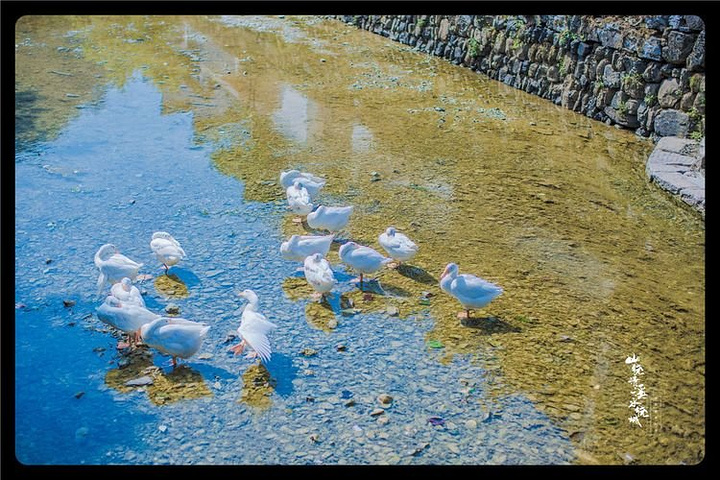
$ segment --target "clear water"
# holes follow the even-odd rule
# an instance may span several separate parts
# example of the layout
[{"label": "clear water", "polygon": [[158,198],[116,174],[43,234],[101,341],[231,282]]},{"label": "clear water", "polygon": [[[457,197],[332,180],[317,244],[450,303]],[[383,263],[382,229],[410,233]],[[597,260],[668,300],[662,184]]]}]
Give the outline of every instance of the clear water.
[{"label": "clear water", "polygon": [[[23,19],[16,28],[16,147],[15,449],[18,460],[31,464],[433,464],[696,463],[704,454],[704,225],[694,214],[644,182],[642,163],[650,147],[631,135],[602,126],[469,72],[344,25],[315,18],[237,17],[40,17]],[[375,237],[390,223],[411,234],[422,247],[411,268],[380,272],[370,295],[359,290],[333,250],[329,257],[340,283],[326,306],[315,303],[297,264],[281,260],[278,245],[292,233],[304,233],[287,211],[277,174],[293,165],[309,169],[329,179],[322,202],[357,206],[346,236],[378,248]],[[97,320],[95,251],[111,241],[152,277],[139,284],[149,309],[161,313],[170,302],[180,307],[182,316],[213,325],[200,351],[174,371],[158,352],[142,350],[128,356],[115,350],[119,336]],[[449,260],[503,285],[507,291],[474,322],[462,323],[455,316],[460,307],[437,288],[438,275]],[[273,358],[266,368],[229,352],[243,302],[236,294],[247,287],[258,292],[263,313],[279,327],[272,335]],[[645,368],[651,419],[642,429],[629,424],[630,370],[624,359],[635,352]],[[172,232],[189,255],[166,276],[148,247],[156,230]],[[153,385],[127,388],[126,380],[152,375]],[[393,404],[383,407],[376,397],[390,394]]]}]

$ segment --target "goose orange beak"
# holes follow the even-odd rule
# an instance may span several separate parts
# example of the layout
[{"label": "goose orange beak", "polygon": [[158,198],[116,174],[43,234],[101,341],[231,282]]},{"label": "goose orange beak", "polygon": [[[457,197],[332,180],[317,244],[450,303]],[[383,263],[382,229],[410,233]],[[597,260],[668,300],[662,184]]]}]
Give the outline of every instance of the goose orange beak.
[{"label": "goose orange beak", "polygon": [[442,275],[441,273],[440,280],[441,280],[446,276],[448,272],[448,268],[446,266],[445,269],[444,268]]}]

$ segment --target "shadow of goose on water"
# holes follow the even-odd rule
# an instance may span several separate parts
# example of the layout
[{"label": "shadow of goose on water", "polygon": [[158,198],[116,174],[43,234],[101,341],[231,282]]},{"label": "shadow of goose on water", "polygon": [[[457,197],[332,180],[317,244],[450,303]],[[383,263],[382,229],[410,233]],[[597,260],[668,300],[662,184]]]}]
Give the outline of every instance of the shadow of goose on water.
[{"label": "shadow of goose on water", "polygon": [[422,283],[430,285],[438,285],[439,280],[431,275],[425,270],[418,267],[405,264],[401,264],[395,269],[398,273],[408,278],[416,281]]},{"label": "shadow of goose on water", "polygon": [[478,317],[462,318],[460,321],[462,326],[479,330],[481,333],[487,335],[503,333],[518,333],[522,331],[522,329],[512,325],[497,317],[491,316],[485,317]]},{"label": "shadow of goose on water", "polygon": [[282,397],[288,397],[293,393],[294,389],[293,381],[298,375],[299,367],[293,363],[293,358],[283,353],[276,353],[274,352],[270,362],[265,367],[273,380],[274,392]]}]

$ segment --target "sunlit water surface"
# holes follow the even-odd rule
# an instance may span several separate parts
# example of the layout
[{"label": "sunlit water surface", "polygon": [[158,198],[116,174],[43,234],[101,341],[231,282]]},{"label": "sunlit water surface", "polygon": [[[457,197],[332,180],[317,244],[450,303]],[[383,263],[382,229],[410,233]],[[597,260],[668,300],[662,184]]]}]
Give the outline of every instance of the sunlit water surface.
[{"label": "sunlit water surface", "polygon": [[[341,24],[312,17],[25,17],[16,27],[16,190],[15,407],[17,459],[29,464],[436,464],[695,463],[704,457],[704,226],[698,216],[645,182],[642,165],[652,146],[626,132],[608,128],[470,72]],[[365,293],[359,290],[334,250],[328,255],[340,283],[326,305],[316,304],[297,264],[281,259],[278,245],[292,233],[306,233],[287,211],[277,175],[289,167],[305,168],[329,179],[321,203],[357,206],[344,237],[378,248],[377,235],[392,223],[417,241],[421,251],[408,267],[380,272]],[[97,320],[95,250],[108,241],[144,265],[140,273],[152,276],[139,284],[150,310],[161,312],[173,302],[183,317],[212,325],[200,352],[173,371],[167,357],[143,348],[128,356],[115,349],[119,336]],[[449,261],[503,285],[506,293],[469,322],[457,320],[458,304],[438,289],[438,276]],[[267,366],[229,352],[244,302],[235,294],[246,287],[257,291],[263,313],[279,326],[271,338],[274,354]],[[624,358],[636,353],[643,367],[649,415],[642,427],[630,424],[631,370]],[[189,255],[166,276],[148,246],[156,230],[172,232]],[[147,374],[153,384],[129,388],[125,382]],[[393,397],[389,405],[377,400],[382,393]]]}]

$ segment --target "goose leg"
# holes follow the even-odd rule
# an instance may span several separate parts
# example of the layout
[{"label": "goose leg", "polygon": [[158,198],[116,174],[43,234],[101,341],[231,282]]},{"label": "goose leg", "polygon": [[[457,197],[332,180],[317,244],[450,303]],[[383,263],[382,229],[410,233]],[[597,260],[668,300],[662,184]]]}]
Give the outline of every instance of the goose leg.
[{"label": "goose leg", "polygon": [[252,359],[260,357],[258,353],[253,351],[253,352],[248,353],[245,357],[247,359]]},{"label": "goose leg", "polygon": [[231,351],[236,355],[242,353],[244,349],[246,344],[245,340],[242,340],[239,344],[234,346],[229,349],[229,351]]}]

